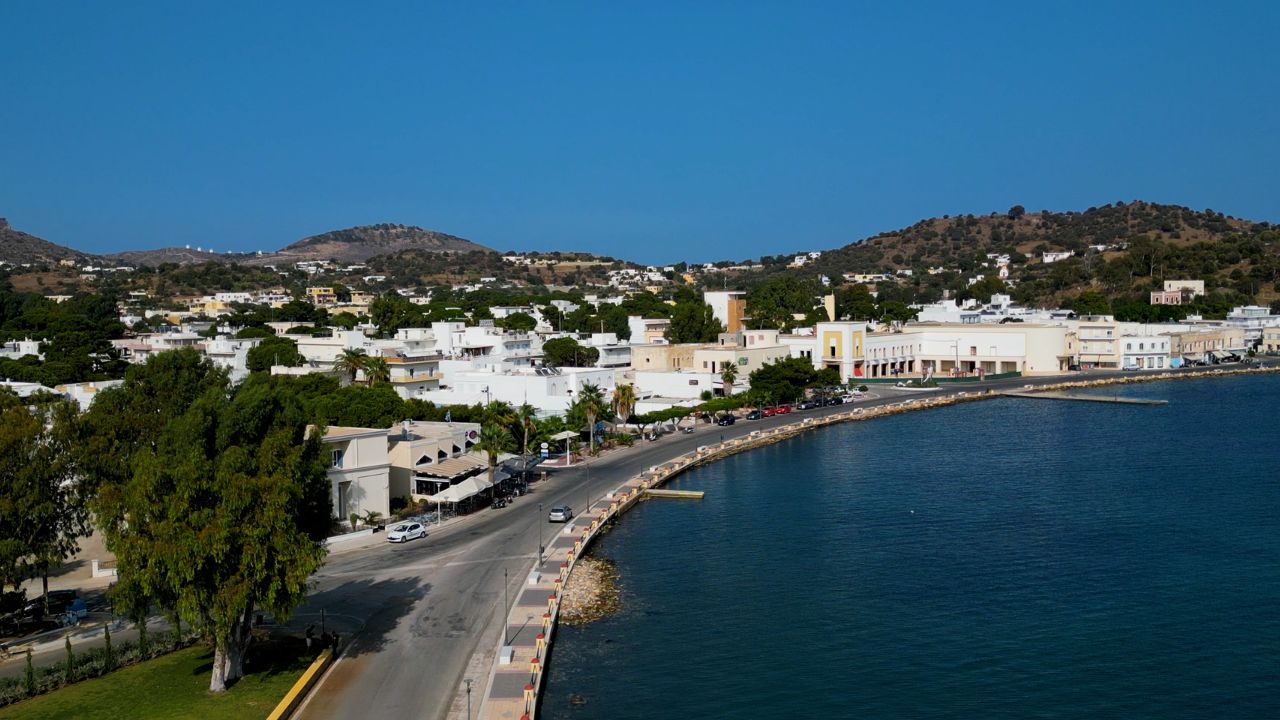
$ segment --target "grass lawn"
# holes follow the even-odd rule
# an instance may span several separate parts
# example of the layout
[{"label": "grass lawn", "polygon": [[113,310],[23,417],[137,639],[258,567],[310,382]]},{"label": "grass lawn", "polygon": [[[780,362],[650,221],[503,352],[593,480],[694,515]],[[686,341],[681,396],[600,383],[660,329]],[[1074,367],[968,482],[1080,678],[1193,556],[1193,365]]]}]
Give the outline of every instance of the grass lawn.
[{"label": "grass lawn", "polygon": [[213,651],[201,645],[195,646],[0,709],[0,718],[7,720],[33,720],[73,718],[80,720],[115,720],[121,718],[198,718],[202,720],[265,718],[307,667],[312,659],[299,639],[254,643],[249,653],[245,676],[225,693],[215,695],[207,692]]}]

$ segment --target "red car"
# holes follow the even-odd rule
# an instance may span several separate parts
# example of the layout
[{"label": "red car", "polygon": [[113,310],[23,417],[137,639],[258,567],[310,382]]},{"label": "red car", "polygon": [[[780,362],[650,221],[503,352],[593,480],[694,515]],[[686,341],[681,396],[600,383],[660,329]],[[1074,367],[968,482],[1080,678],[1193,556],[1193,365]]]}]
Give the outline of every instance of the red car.
[{"label": "red car", "polygon": [[762,409],[761,414],[764,417],[771,417],[777,413],[776,409],[771,407],[767,407]]},{"label": "red car", "polygon": [[778,414],[787,414],[791,413],[792,409],[791,405],[781,405],[777,407],[776,412]]}]

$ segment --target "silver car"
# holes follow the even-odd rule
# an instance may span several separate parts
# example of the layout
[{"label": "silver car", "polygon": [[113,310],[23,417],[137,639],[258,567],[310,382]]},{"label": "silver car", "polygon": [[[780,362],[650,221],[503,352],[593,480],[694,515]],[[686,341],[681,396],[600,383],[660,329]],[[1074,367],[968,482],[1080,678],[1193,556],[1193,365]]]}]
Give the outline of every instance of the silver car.
[{"label": "silver car", "polygon": [[548,517],[549,522],[569,522],[573,517],[573,513],[571,509],[568,505],[559,505],[551,507]]}]

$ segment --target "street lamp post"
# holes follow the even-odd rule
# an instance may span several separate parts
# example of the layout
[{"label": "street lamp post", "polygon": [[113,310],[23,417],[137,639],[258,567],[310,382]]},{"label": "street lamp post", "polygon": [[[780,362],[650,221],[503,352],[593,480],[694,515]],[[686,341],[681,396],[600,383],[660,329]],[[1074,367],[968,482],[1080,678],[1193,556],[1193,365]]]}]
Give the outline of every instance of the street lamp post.
[{"label": "street lamp post", "polygon": [[504,566],[504,583],[503,587],[504,593],[504,598],[503,615],[501,620],[503,624],[503,636],[504,640],[503,645],[506,646],[510,644],[508,633],[508,625],[506,621],[506,614],[509,607],[509,585],[508,570]]},{"label": "street lamp post", "polygon": [[467,700],[467,720],[471,720],[472,715],[471,704],[471,691],[472,679],[469,678],[465,679]]},{"label": "street lamp post", "polygon": [[538,542],[537,543],[538,551],[537,558],[539,565],[542,561],[542,557],[545,550],[541,534],[541,528],[540,519],[542,515],[543,506],[540,502],[537,506],[538,515],[535,519],[535,528]]}]

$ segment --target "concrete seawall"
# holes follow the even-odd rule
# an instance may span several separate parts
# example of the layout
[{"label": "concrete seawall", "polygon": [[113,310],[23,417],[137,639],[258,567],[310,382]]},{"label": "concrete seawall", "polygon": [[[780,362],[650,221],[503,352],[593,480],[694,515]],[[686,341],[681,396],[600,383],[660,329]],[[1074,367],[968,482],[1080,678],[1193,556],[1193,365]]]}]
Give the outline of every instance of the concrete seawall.
[{"label": "concrete seawall", "polygon": [[[634,506],[649,489],[657,488],[688,469],[739,453],[791,438],[815,428],[1005,396],[1000,390],[969,386],[943,395],[905,398],[899,402],[811,417],[767,430],[754,431],[745,436],[702,446],[633,476],[593,504],[554,538],[544,558],[534,565],[520,594],[509,610],[497,662],[493,666],[483,693],[478,717],[497,720],[534,719],[545,680],[545,670],[557,624],[563,590],[578,560],[583,556],[606,524]],[[1196,379],[1280,372],[1280,367],[1260,369],[1244,368],[1173,372],[1039,384],[1034,385],[1036,391],[1058,391],[1179,379]]]}]

